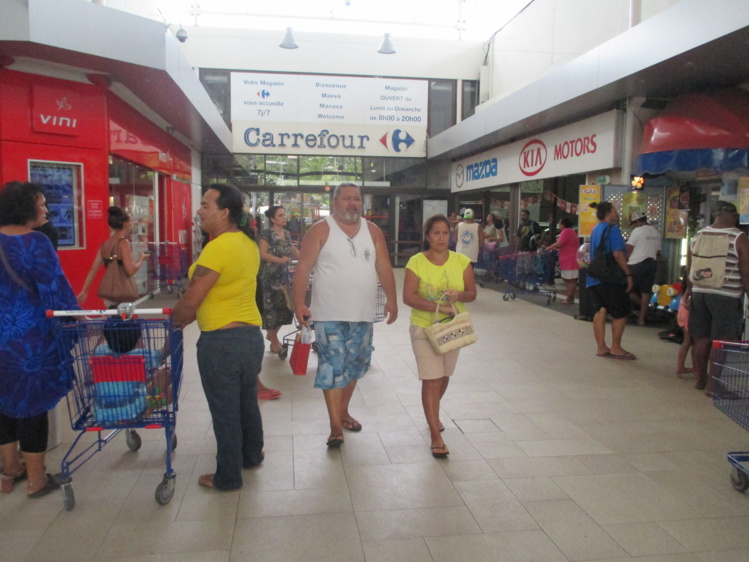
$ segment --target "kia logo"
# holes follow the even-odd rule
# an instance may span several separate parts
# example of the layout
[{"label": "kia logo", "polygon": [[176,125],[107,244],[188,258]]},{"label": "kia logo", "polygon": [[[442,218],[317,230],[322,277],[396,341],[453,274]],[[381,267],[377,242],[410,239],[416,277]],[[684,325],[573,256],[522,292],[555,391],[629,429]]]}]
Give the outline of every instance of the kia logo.
[{"label": "kia logo", "polygon": [[545,145],[541,140],[535,139],[525,144],[521,150],[519,156],[518,163],[520,171],[526,176],[533,176],[538,174],[544,167],[547,157],[547,150]]}]

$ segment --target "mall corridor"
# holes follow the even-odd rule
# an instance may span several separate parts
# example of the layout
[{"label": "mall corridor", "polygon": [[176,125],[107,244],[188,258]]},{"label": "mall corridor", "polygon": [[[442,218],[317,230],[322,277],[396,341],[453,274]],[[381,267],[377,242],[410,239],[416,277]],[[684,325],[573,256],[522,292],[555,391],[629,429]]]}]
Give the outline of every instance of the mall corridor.
[{"label": "mall corridor", "polygon": [[[62,561],[214,562],[223,561],[566,561],[588,560],[717,561],[749,559],[749,499],[732,488],[725,452],[749,447],[747,432],[719,412],[690,379],[674,376],[677,346],[657,339],[657,328],[626,327],[624,345],[639,356],[635,362],[596,358],[591,325],[562,313],[557,302],[548,307],[519,300],[504,302],[498,292],[481,288],[476,302],[469,305],[479,337],[478,343],[462,351],[459,364],[443,402],[442,417],[450,458],[436,461],[431,455],[408,333],[408,308],[402,307],[395,325],[376,324],[373,365],[353,396],[352,413],[363,425],[362,433],[347,433],[340,451],[325,448],[328,425],[322,393],[314,388],[314,353],[307,376],[292,376],[288,364],[267,352],[262,377],[266,385],[283,390],[280,400],[261,403],[266,439],[264,465],[244,472],[244,489],[221,493],[198,487],[198,476],[214,469],[215,442],[195,363],[196,326],[187,330],[184,379],[177,417],[176,492],[170,504],[159,507],[153,493],[164,472],[163,432],[142,430],[143,448],[130,453],[121,434],[74,475],[75,509],[67,513],[58,492],[37,500],[26,500],[23,486],[0,498],[0,561]],[[69,425],[62,442],[47,458],[52,471],[72,441]],[[395,270],[400,288],[404,270]],[[174,302],[174,297],[164,296],[158,302]]]}]

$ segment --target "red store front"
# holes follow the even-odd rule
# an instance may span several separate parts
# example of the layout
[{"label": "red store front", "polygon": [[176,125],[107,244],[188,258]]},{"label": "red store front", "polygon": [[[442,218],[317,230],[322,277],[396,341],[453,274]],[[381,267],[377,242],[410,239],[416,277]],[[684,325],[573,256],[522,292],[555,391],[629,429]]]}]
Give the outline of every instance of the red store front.
[{"label": "red store front", "polygon": [[[101,243],[108,237],[107,210],[110,205],[120,205],[130,213],[134,225],[131,243],[136,257],[150,245],[158,249],[178,248],[188,255],[187,248],[191,247],[192,214],[190,194],[190,149],[148,120],[103,86],[65,80],[4,69],[0,69],[0,185],[13,180],[34,181],[45,186],[50,218],[58,233],[60,261],[75,292],[79,291]],[[150,260],[148,267],[142,267],[136,278],[141,294],[158,286],[153,282],[162,273],[158,260]],[[99,308],[102,302],[92,290],[85,308]]]}]

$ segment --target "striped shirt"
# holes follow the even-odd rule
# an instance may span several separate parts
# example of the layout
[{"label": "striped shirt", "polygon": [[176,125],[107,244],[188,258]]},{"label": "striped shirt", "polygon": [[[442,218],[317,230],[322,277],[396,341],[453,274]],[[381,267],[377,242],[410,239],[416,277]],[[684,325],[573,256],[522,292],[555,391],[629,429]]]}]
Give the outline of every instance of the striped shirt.
[{"label": "striped shirt", "polygon": [[736,242],[739,236],[745,235],[739,228],[715,228],[711,226],[707,226],[698,232],[690,243],[690,251],[694,252],[695,245],[698,238],[702,235],[729,235],[729,241],[728,254],[726,258],[725,272],[723,286],[720,288],[713,288],[699,287],[693,284],[692,291],[695,292],[716,294],[740,299],[744,292],[741,274],[739,267],[739,258],[736,246]]}]

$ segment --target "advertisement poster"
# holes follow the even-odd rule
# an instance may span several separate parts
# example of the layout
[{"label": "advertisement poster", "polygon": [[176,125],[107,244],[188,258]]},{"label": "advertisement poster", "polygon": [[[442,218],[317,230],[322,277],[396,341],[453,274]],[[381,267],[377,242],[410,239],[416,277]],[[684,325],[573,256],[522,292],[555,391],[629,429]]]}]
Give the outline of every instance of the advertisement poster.
[{"label": "advertisement poster", "polygon": [[595,209],[590,208],[589,204],[595,202],[600,202],[602,190],[602,186],[598,185],[581,185],[579,192],[579,212],[578,235],[588,237],[591,235],[593,229],[599,222],[597,218]]},{"label": "advertisement poster", "polygon": [[77,219],[78,219],[75,206],[77,196],[76,189],[76,175],[73,166],[40,163],[31,163],[29,169],[30,181],[44,186],[47,205],[49,212],[49,220],[58,232],[58,246],[62,248],[67,247],[73,247],[77,245],[76,234],[78,230]]},{"label": "advertisement poster", "polygon": [[738,193],[738,208],[740,216],[740,224],[744,225],[749,224],[749,177],[740,177],[737,185]]},{"label": "advertisement poster", "polygon": [[685,189],[682,193],[680,186],[671,186],[666,189],[665,237],[673,239],[683,239],[686,235],[686,227],[690,204],[689,195],[689,191]]},{"label": "advertisement poster", "polygon": [[647,198],[645,193],[641,190],[625,193],[622,197],[622,207],[620,210],[620,226],[623,231],[631,231],[630,224],[635,213],[639,215],[647,215]]}]

